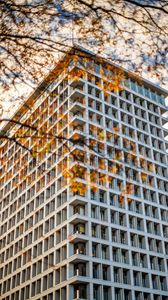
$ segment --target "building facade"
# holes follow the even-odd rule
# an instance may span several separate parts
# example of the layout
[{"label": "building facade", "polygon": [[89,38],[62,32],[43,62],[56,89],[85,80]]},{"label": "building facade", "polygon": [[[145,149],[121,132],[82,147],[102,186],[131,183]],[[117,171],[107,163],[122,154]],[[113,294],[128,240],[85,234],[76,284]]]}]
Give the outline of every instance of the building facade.
[{"label": "building facade", "polygon": [[[41,139],[35,139],[35,130],[9,122],[3,130],[11,137],[17,134],[17,139],[24,147],[12,140],[3,140],[1,146],[0,215],[0,300],[23,300],[27,299],[50,300],[168,300],[168,142],[164,139],[168,132],[164,126],[167,122],[164,115],[167,111],[165,103],[166,92],[143,80],[139,80],[131,74],[125,73],[119,89],[105,83],[106,69],[114,82],[113,66],[106,62],[92,56],[88,58],[80,57],[76,63],[73,58],[66,64],[66,69],[46,80],[28,100],[27,104],[19,109],[14,118],[41,130]],[[69,170],[77,164],[80,171],[73,179]],[[44,131],[48,134],[46,143]],[[69,175],[64,176],[68,167]],[[50,139],[50,134],[58,138]]]}]

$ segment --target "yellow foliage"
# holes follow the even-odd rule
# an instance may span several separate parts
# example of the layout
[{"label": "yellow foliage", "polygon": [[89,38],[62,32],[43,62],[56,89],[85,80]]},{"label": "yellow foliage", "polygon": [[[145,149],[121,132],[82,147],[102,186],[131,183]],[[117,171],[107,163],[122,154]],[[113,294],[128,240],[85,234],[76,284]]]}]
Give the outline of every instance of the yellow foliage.
[{"label": "yellow foliage", "polygon": [[104,132],[102,131],[98,131],[98,138],[101,140],[105,139],[104,138]]},{"label": "yellow foliage", "polygon": [[107,140],[111,138],[113,135],[112,133],[107,131],[106,134]]},{"label": "yellow foliage", "polygon": [[118,133],[120,129],[119,127],[112,127],[112,131],[114,131]]},{"label": "yellow foliage", "polygon": [[100,173],[99,176],[99,182],[106,183],[107,181],[107,176],[104,174]]},{"label": "yellow foliage", "polygon": [[146,182],[148,175],[148,174],[141,172],[141,176],[142,182]]},{"label": "yellow foliage", "polygon": [[96,183],[97,179],[97,171],[91,171],[90,174],[90,181]]},{"label": "yellow foliage", "polygon": [[68,77],[69,80],[73,80],[78,81],[78,80],[86,75],[86,71],[85,71],[81,69],[75,68],[69,72]]},{"label": "yellow foliage", "polygon": [[90,147],[94,147],[97,143],[96,140],[90,140]]},{"label": "yellow foliage", "polygon": [[148,166],[148,169],[151,173],[153,170],[153,164],[151,162]]},{"label": "yellow foliage", "polygon": [[113,177],[109,176],[108,179],[108,183],[111,184],[113,183]]},{"label": "yellow foliage", "polygon": [[119,168],[115,165],[114,165],[108,169],[110,169],[110,173],[111,172],[115,174],[117,173],[118,169]]},{"label": "yellow foliage", "polygon": [[98,188],[96,186],[92,185],[91,184],[90,188],[93,192],[97,192],[98,190]]},{"label": "yellow foliage", "polygon": [[127,197],[127,201],[128,203],[132,202],[132,199]]},{"label": "yellow foliage", "polygon": [[84,196],[86,191],[86,185],[83,184],[83,183],[76,181],[72,181],[70,184],[70,188],[72,192],[77,193],[77,191],[80,195]]},{"label": "yellow foliage", "polygon": [[100,162],[98,165],[99,168],[104,170],[105,169],[105,165],[104,162]]},{"label": "yellow foliage", "polygon": [[31,150],[31,153],[32,157],[37,158],[38,154],[38,153],[37,149],[38,151],[37,146],[36,146],[32,148],[34,149]]}]

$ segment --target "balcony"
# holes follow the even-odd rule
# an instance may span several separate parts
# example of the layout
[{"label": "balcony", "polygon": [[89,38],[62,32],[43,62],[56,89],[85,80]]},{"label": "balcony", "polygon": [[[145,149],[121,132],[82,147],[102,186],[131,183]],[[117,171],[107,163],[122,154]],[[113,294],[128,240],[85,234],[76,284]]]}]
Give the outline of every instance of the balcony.
[{"label": "balcony", "polygon": [[130,284],[130,278],[126,275],[124,275],[123,278],[123,284]]},{"label": "balcony", "polygon": [[114,271],[114,282],[121,283],[121,279],[119,273],[115,273],[118,271]]},{"label": "balcony", "polygon": [[138,260],[134,258],[133,258],[132,262],[134,266],[138,266],[139,264]]},{"label": "balcony", "polygon": [[85,224],[83,223],[79,223],[79,220],[76,220],[78,224],[77,223],[74,227],[74,231],[73,234],[80,234],[84,235],[85,233]]},{"label": "balcony", "polygon": [[74,267],[74,276],[86,276],[86,264],[82,263],[77,263],[79,264],[75,264]]},{"label": "balcony", "polygon": [[135,277],[134,278],[134,285],[137,286],[141,286],[140,279]]},{"label": "balcony", "polygon": [[147,262],[145,261],[140,261],[139,264],[140,267],[143,268],[147,268],[148,266],[147,267]]},{"label": "balcony", "polygon": [[87,300],[87,298],[83,298],[83,297],[79,295],[81,294],[77,294],[73,300]]},{"label": "balcony", "polygon": [[83,118],[84,115],[83,114],[84,110],[85,112],[84,107],[86,106],[82,107],[80,106],[84,103],[85,103],[83,99],[82,100],[78,100],[78,102],[73,103],[73,104],[69,111],[70,113],[70,121],[73,117],[77,116]]},{"label": "balcony", "polygon": [[109,259],[108,254],[107,252],[102,252],[102,259],[106,259],[104,260]]},{"label": "balcony", "polygon": [[99,278],[98,265],[97,264],[93,264],[93,278],[94,278],[98,279]]},{"label": "balcony", "polygon": [[78,214],[82,216],[85,216],[85,206],[83,205],[78,205],[74,207],[74,214]]},{"label": "balcony", "polygon": [[70,135],[78,134],[78,138],[83,138],[84,140],[84,136],[86,133],[85,126],[84,122],[85,124],[84,117],[85,119],[85,114],[83,113],[78,113],[77,115],[71,114],[70,117],[70,127],[69,136],[70,134],[69,138],[72,136]]},{"label": "balcony", "polygon": [[102,276],[103,274],[102,279],[105,280],[111,280],[109,278],[108,269],[106,267],[102,269]]},{"label": "balcony", "polygon": [[74,285],[74,296],[73,300],[87,300],[87,286],[83,284],[79,284],[81,285]]},{"label": "balcony", "polygon": [[74,90],[76,93],[76,89],[78,91],[84,91],[84,82],[82,80],[78,79],[79,80],[73,80],[70,84],[70,88],[71,94]]},{"label": "balcony", "polygon": [[86,247],[85,243],[84,243],[79,242],[75,244],[74,247],[74,254],[86,255]]},{"label": "balcony", "polygon": [[154,281],[153,282],[153,289],[159,289],[159,286],[158,282]]},{"label": "balcony", "polygon": [[125,236],[121,236],[120,238],[120,242],[123,244],[127,244],[127,240]]},{"label": "balcony", "polygon": [[147,280],[143,278],[142,279],[142,286],[148,288],[149,287],[149,283],[148,280]]},{"label": "balcony", "polygon": [[167,288],[166,281],[164,282],[160,281],[161,290],[166,291],[167,291]]}]

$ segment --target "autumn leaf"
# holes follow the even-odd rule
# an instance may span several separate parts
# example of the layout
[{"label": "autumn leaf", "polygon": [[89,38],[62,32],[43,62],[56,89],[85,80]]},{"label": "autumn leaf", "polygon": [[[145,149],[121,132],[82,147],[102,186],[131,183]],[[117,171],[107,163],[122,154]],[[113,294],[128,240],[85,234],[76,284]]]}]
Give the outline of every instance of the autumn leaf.
[{"label": "autumn leaf", "polygon": [[94,193],[98,191],[98,187],[97,187],[93,185],[90,186],[91,191],[95,192]]},{"label": "autumn leaf", "polygon": [[122,205],[124,200],[124,195],[122,194],[121,193],[118,197],[118,201],[120,205]]},{"label": "autumn leaf", "polygon": [[73,136],[73,140],[77,141],[79,138],[79,134],[75,133]]},{"label": "autumn leaf", "polygon": [[141,176],[142,182],[146,182],[146,181],[148,177],[149,176],[145,173],[141,172]]},{"label": "autumn leaf", "polygon": [[153,164],[151,162],[148,166],[148,169],[151,173],[153,170]]},{"label": "autumn leaf", "polygon": [[118,170],[117,166],[115,165],[114,165],[110,167],[110,172],[116,174]]},{"label": "autumn leaf", "polygon": [[96,183],[97,179],[97,171],[94,171],[90,172],[90,181]]},{"label": "autumn leaf", "polygon": [[102,140],[104,139],[104,135],[105,135],[103,131],[99,131],[98,133],[98,137],[101,141]]}]

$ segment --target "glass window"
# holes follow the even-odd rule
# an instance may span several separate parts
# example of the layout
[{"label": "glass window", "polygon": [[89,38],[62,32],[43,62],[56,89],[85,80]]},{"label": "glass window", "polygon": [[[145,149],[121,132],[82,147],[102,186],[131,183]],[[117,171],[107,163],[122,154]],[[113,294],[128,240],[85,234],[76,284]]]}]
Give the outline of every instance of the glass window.
[{"label": "glass window", "polygon": [[137,87],[136,82],[132,81],[131,82],[131,89],[136,92],[137,91]]}]

